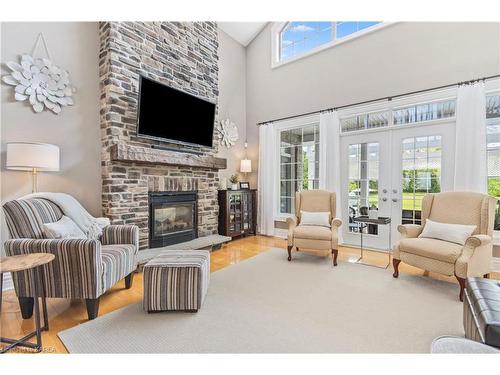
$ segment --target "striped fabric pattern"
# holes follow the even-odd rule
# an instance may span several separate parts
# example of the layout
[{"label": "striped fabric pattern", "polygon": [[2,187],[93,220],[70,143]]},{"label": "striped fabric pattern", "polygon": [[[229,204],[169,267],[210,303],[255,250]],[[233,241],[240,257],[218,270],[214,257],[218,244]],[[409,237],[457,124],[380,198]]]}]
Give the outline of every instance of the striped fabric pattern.
[{"label": "striped fabric pattern", "polygon": [[152,312],[156,311],[185,310],[196,311],[201,307],[208,289],[210,278],[210,252],[203,250],[166,250],[145,265],[143,278],[144,286],[144,292],[143,307],[145,311]]},{"label": "striped fabric pattern", "polygon": [[103,229],[103,234],[101,239],[102,245],[115,244],[135,244],[138,249],[139,243],[139,228],[134,225],[110,225]]},{"label": "striped fabric pattern", "polygon": [[[133,225],[119,226],[108,226],[103,232],[102,240],[106,241],[104,247],[99,240],[75,239],[44,239],[42,224],[57,221],[63,216],[61,209],[51,201],[39,198],[9,201],[3,206],[10,235],[14,239],[4,242],[5,252],[7,256],[42,252],[55,254],[55,260],[44,266],[41,273],[46,287],[46,296],[55,298],[96,299],[118,281],[134,271],[137,265],[137,258],[139,234],[138,227]],[[21,297],[29,297],[33,296],[30,286],[30,272],[18,272],[13,274],[14,285],[17,295]]]},{"label": "striped fabric pattern", "polygon": [[[58,240],[54,239],[17,239],[5,241],[4,247],[7,256],[35,253],[51,253],[55,255],[55,260],[43,266],[42,272],[46,288],[46,296],[57,298],[96,298],[103,293],[101,251],[101,245],[97,240],[75,239]],[[12,276],[17,295],[26,297],[33,296],[33,292],[30,287],[30,272],[14,272]]]},{"label": "striped fabric pattern", "polygon": [[109,289],[120,280],[137,268],[137,258],[135,255],[137,248],[134,244],[117,244],[115,245],[103,245],[101,249],[103,270],[103,291]]},{"label": "striped fabric pattern", "polygon": [[5,203],[3,207],[5,214],[6,222],[12,239],[13,238],[28,238],[39,239],[44,238],[43,229],[43,224],[59,221],[63,214],[59,207],[52,202],[45,199],[37,198],[32,199],[21,200],[15,200]]}]

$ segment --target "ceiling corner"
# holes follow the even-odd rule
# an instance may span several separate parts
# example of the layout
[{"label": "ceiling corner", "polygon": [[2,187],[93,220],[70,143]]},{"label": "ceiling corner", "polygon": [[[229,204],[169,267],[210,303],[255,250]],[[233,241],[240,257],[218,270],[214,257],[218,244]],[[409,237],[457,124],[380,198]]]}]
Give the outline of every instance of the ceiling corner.
[{"label": "ceiling corner", "polygon": [[269,22],[217,22],[219,28],[243,46],[247,47],[252,41],[262,30]]}]

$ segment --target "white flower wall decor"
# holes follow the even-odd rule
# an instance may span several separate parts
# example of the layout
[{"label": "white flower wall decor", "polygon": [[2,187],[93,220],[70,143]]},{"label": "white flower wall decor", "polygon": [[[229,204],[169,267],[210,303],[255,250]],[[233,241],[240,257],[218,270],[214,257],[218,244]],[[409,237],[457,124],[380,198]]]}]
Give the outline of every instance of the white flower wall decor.
[{"label": "white flower wall decor", "polygon": [[[35,112],[39,113],[46,109],[51,111],[56,114],[60,114],[62,107],[75,104],[72,97],[74,90],[69,79],[69,72],[56,65],[48,58],[35,58],[29,54],[23,54],[19,63],[12,61],[7,62],[6,65],[11,71],[11,73],[2,77],[3,82],[14,87],[14,93],[16,101],[24,101],[29,102]],[[43,35],[40,34],[35,45],[35,49],[41,37],[43,42],[48,56],[48,53]]]},{"label": "white flower wall decor", "polygon": [[233,122],[228,119],[224,120],[221,120],[217,123],[216,128],[217,133],[221,144],[228,148],[232,147],[237,142],[238,138],[238,130],[236,126]]}]

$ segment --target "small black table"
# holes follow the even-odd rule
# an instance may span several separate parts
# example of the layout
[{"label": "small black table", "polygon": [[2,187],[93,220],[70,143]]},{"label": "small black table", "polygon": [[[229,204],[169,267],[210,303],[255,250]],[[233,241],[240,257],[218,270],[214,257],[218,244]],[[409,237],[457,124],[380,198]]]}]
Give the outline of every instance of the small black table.
[{"label": "small black table", "polygon": [[[358,223],[360,228],[360,246],[361,254],[359,258],[354,262],[356,263],[375,267],[387,269],[390,264],[391,250],[391,217],[384,217],[380,216],[375,219],[370,218],[366,215],[362,215],[353,218],[353,222]],[[388,262],[386,266],[380,266],[364,263],[362,262],[363,258],[363,228],[367,227],[369,224],[376,225],[389,225],[389,246],[388,250],[369,249],[372,251],[384,253],[388,253]]]}]

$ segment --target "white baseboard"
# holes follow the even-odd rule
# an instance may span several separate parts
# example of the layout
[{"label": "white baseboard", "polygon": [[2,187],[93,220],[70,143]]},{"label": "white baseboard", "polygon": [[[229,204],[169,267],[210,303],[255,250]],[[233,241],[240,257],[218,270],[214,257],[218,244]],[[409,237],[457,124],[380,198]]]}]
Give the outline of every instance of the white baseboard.
[{"label": "white baseboard", "polygon": [[493,272],[497,272],[500,273],[500,257],[493,257],[491,263],[491,269]]},{"label": "white baseboard", "polygon": [[3,284],[2,291],[5,291],[14,289],[11,273],[10,272],[3,275]]}]

